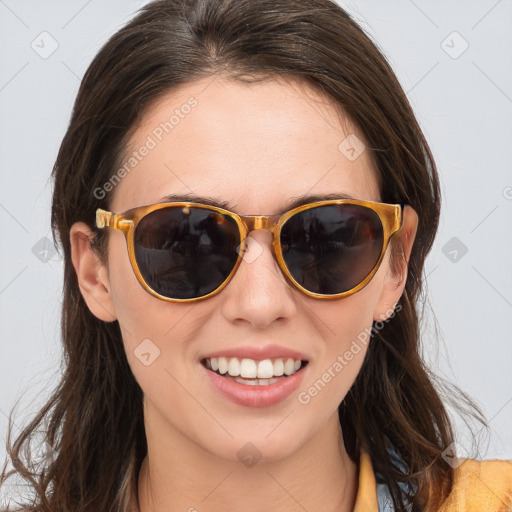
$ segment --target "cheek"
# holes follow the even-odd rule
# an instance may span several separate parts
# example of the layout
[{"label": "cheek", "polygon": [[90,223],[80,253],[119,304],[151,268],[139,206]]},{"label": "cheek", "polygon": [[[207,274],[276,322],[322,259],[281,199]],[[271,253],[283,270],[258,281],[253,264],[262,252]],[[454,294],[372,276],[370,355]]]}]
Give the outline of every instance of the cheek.
[{"label": "cheek", "polygon": [[121,260],[120,264],[113,270],[111,284],[125,351],[128,363],[135,378],[149,402],[158,404],[157,408],[165,415],[171,411],[177,411],[178,417],[186,417],[186,411],[190,404],[190,399],[183,387],[189,376],[189,369],[186,362],[190,356],[191,346],[189,342],[194,332],[194,325],[190,324],[193,314],[189,314],[195,304],[180,304],[165,302],[151,295],[140,285],[130,265]]},{"label": "cheek", "polygon": [[163,301],[153,296],[145,290],[139,282],[131,266],[125,242],[121,233],[121,239],[113,237],[109,244],[109,277],[113,302],[120,327],[128,359],[136,376],[142,367],[152,366],[154,362],[160,364],[171,361],[184,344],[168,343],[173,339],[186,340],[186,332],[190,332],[190,327],[187,322],[187,316],[194,304],[178,304]]},{"label": "cheek", "polygon": [[319,304],[316,309],[317,316],[322,320],[325,327],[323,331],[330,353],[343,351],[349,348],[352,341],[362,338],[365,332],[371,329],[374,313],[379,300],[382,287],[382,281],[378,272],[373,280],[364,288],[358,292],[348,297]]},{"label": "cheek", "polygon": [[313,409],[318,409],[316,414],[322,415],[334,412],[346,395],[356,378],[361,368],[367,351],[373,320],[374,311],[379,298],[382,287],[382,279],[378,272],[375,277],[365,288],[353,295],[342,299],[310,304],[313,315],[317,320],[317,327],[321,332],[324,342],[323,351],[319,353],[315,364],[311,366],[309,378],[302,387],[298,396],[298,401],[304,405],[311,404]]},{"label": "cheek", "polygon": [[[148,401],[157,405],[157,409],[172,423],[180,423],[179,428],[183,431],[187,431],[187,420],[192,421],[189,417],[191,405],[190,394],[197,397],[201,391],[190,383],[191,375],[198,371],[195,340],[204,318],[211,316],[214,302],[184,304],[167,302],[157,298],[146,291],[139,282],[131,266],[125,241],[120,233],[121,239],[113,239],[109,245],[109,276],[113,301],[122,335],[125,353],[132,372]],[[194,413],[199,416],[202,410],[198,408]],[[177,414],[171,416],[170,410]]]},{"label": "cheek", "polygon": [[139,336],[148,337],[154,334],[154,325],[151,321],[150,316],[153,308],[148,307],[152,298],[140,285],[131,266],[125,241],[121,233],[115,232],[109,241],[109,275],[112,298],[120,326],[126,341],[134,342]]},{"label": "cheek", "polygon": [[384,293],[386,277],[389,272],[389,248],[378,270],[369,283],[359,291],[345,298],[332,300],[310,300],[310,306],[313,314],[321,321],[317,324],[323,335],[324,339],[331,340],[329,344],[331,348],[335,347],[340,350],[350,345],[351,341],[357,338],[371,328],[374,316]]}]

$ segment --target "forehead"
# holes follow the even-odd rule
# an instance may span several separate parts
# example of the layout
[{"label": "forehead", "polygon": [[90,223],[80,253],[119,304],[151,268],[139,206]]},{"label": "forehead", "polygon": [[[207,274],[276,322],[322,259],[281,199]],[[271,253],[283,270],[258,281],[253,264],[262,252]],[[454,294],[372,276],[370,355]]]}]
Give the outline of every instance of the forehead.
[{"label": "forehead", "polygon": [[118,173],[122,175],[115,188],[110,208],[114,211],[123,211],[136,206],[159,202],[172,193],[219,198],[234,211],[241,214],[270,214],[282,211],[282,205],[299,196],[335,194],[376,201],[381,198],[369,151],[364,148],[364,137],[324,96],[294,80],[282,78],[250,83],[244,83],[217,77],[209,77],[168,92],[156,101],[146,112],[131,138]]}]

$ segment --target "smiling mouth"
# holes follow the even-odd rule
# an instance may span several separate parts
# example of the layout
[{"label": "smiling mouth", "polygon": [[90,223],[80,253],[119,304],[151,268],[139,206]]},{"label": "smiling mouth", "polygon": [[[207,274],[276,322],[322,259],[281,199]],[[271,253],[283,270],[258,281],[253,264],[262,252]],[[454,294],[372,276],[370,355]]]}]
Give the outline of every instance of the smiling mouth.
[{"label": "smiling mouth", "polygon": [[216,357],[201,360],[201,364],[207,369],[225,378],[247,385],[269,385],[284,379],[300,371],[308,364],[308,360],[301,360],[290,358],[278,358],[272,359],[256,360],[245,358],[241,359],[236,357]]}]

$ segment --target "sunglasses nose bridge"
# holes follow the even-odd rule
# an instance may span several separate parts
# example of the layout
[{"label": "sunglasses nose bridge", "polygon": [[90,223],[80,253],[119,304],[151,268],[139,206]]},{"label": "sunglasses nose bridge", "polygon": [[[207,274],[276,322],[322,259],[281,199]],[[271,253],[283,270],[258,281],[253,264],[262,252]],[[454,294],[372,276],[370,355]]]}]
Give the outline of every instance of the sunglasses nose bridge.
[{"label": "sunglasses nose bridge", "polygon": [[263,229],[273,232],[275,227],[277,224],[278,216],[258,215],[249,215],[241,217],[244,223],[248,233],[252,231]]}]

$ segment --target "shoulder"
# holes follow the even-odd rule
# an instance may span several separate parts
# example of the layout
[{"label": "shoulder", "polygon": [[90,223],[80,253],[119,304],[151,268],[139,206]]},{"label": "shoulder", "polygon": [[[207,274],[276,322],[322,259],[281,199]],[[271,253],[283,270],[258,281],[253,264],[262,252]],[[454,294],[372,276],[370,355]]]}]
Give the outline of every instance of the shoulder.
[{"label": "shoulder", "polygon": [[467,512],[508,512],[512,510],[512,462],[505,460],[490,460],[480,461],[473,459],[463,459],[461,464],[456,468],[454,486],[452,491],[439,512],[453,512],[463,510]]}]

